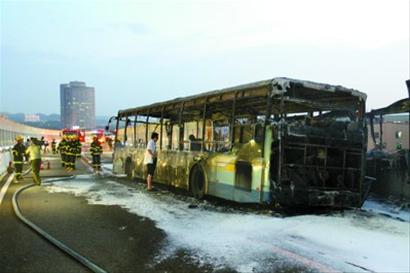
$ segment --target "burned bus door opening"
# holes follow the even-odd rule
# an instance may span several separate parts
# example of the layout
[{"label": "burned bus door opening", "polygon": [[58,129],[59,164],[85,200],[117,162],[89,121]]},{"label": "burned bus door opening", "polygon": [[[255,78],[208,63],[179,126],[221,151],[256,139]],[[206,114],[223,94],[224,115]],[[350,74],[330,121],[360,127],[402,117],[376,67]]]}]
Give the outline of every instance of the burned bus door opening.
[{"label": "burned bus door opening", "polygon": [[235,171],[236,169],[235,176],[235,188],[246,191],[251,191],[252,189],[252,166],[249,162],[245,161],[237,161],[235,165]]}]

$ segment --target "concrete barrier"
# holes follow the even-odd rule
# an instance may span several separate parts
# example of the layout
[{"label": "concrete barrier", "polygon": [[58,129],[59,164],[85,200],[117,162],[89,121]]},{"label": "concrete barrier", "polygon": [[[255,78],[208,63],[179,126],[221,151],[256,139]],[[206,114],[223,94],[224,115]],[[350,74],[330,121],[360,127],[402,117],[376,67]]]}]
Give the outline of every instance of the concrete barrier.
[{"label": "concrete barrier", "polygon": [[10,161],[12,161],[12,158],[11,147],[3,147],[5,148],[0,148],[0,175],[4,173],[6,171]]},{"label": "concrete barrier", "polygon": [[8,119],[4,116],[0,116],[0,175],[6,171],[10,161],[12,161],[12,154],[11,149],[15,143],[15,139],[17,135],[21,135],[26,139],[30,137],[36,137],[40,139],[43,135],[46,140],[50,142],[54,138],[59,140],[60,131],[33,127],[18,123],[14,121]]}]

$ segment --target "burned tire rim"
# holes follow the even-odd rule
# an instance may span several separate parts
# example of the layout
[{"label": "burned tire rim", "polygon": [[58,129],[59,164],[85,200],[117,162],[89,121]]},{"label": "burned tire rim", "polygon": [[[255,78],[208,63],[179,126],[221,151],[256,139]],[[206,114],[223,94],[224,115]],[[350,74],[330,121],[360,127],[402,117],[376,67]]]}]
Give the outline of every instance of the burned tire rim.
[{"label": "burned tire rim", "polygon": [[190,179],[191,192],[193,196],[199,199],[203,198],[205,194],[205,176],[203,171],[201,167],[197,165],[192,169]]}]

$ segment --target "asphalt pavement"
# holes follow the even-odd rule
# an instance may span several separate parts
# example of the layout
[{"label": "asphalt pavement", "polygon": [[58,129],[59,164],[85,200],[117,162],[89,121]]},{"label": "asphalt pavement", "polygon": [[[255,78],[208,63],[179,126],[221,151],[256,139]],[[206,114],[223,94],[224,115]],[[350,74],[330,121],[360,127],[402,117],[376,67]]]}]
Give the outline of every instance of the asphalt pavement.
[{"label": "asphalt pavement", "polygon": [[[116,272],[120,273],[135,272],[235,272],[228,269],[215,269],[210,266],[197,263],[186,253],[182,249],[173,256],[159,261],[156,259],[166,239],[165,233],[156,227],[151,220],[131,214],[117,206],[89,205],[84,198],[62,193],[49,193],[40,186],[35,186],[26,190],[19,195],[18,202],[23,215],[54,237],[109,272]],[[14,213],[12,206],[12,197],[16,189],[33,182],[30,173],[20,184],[11,184],[0,207],[0,273],[81,273],[90,271],[75,261],[70,257],[42,238],[35,232],[20,222]],[[77,160],[77,170],[73,172],[67,172],[62,168],[58,157],[50,155],[43,158],[45,170],[40,173],[44,183],[46,178],[85,174],[90,172],[89,167],[81,159]],[[0,184],[2,188],[8,176]],[[51,169],[46,169],[49,161]]]}]

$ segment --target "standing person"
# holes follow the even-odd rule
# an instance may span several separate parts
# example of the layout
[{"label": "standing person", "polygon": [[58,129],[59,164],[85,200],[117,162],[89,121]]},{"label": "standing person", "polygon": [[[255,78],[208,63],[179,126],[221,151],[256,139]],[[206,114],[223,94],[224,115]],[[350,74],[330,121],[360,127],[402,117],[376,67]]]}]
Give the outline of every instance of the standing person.
[{"label": "standing person", "polygon": [[75,168],[76,162],[76,158],[80,158],[81,157],[81,153],[82,147],[81,143],[79,139],[79,136],[74,136],[73,138],[72,151],[74,155],[72,162],[71,167],[74,171],[76,167]]},{"label": "standing person", "polygon": [[191,134],[192,135],[189,135],[190,146],[190,150],[193,151],[199,151],[201,150],[201,146],[198,142],[198,141],[195,137],[195,136]]},{"label": "standing person", "polygon": [[75,168],[76,150],[76,145],[74,140],[74,136],[68,136],[68,140],[66,148],[66,153],[65,151],[66,157],[66,170],[69,171],[73,171]]},{"label": "standing person", "polygon": [[111,137],[106,137],[106,141],[109,147],[109,150],[112,151],[113,141]]},{"label": "standing person", "polygon": [[26,153],[29,157],[31,164],[33,175],[34,184],[41,185],[40,171],[41,163],[41,142],[36,139],[35,137],[31,138],[31,143],[29,147],[27,148]]},{"label": "standing person", "polygon": [[47,140],[45,140],[44,143],[44,154],[48,153],[49,150],[48,149],[49,144]]},{"label": "standing person", "polygon": [[157,162],[156,142],[158,141],[158,133],[154,132],[153,132],[151,136],[151,140],[148,142],[147,147],[144,158],[144,162],[147,166],[147,190],[150,191],[152,190],[152,182]]},{"label": "standing person", "polygon": [[62,139],[59,144],[57,148],[60,153],[62,167],[67,168],[66,150],[67,146],[67,136],[65,135],[63,135]]},{"label": "standing person", "polygon": [[16,140],[17,142],[12,149],[13,158],[13,162],[15,169],[15,173],[16,173],[15,177],[15,181],[17,184],[19,180],[23,179],[22,174],[23,165],[26,148],[22,141],[24,141],[23,137],[17,135]]},{"label": "standing person", "polygon": [[55,147],[57,147],[55,139],[53,139],[51,143],[52,151],[53,154],[56,154],[57,152],[57,148]]},{"label": "standing person", "polygon": [[97,172],[101,170],[101,155],[103,151],[101,144],[96,136],[93,137],[93,141],[91,144],[90,150],[92,157],[92,164],[95,172]]},{"label": "standing person", "polygon": [[42,136],[39,142],[39,144],[43,152],[46,153],[45,139],[44,136]]},{"label": "standing person", "polygon": [[75,152],[76,158],[80,158],[81,156],[82,148],[82,144],[81,144],[79,136],[75,136],[74,143],[75,143],[74,147],[75,145]]}]

